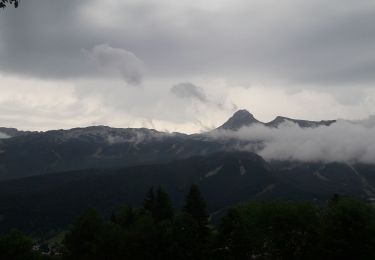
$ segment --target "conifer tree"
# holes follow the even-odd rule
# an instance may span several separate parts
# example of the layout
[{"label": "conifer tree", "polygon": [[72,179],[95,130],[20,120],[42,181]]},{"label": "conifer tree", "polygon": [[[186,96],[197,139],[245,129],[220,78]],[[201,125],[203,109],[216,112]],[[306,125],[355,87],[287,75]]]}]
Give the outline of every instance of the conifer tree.
[{"label": "conifer tree", "polygon": [[155,194],[154,189],[152,186],[147,193],[143,205],[144,210],[149,211],[147,212],[153,213],[155,205]]},{"label": "conifer tree", "polygon": [[146,199],[144,201],[144,205],[143,207],[145,211],[150,212],[155,222],[159,222],[165,220],[172,220],[174,215],[174,212],[171,200],[167,192],[166,192],[160,187],[158,188],[156,192],[155,192],[153,186],[148,192],[146,195]]},{"label": "conifer tree", "polygon": [[136,210],[129,206],[125,205],[126,206],[123,206],[116,211],[112,213],[111,218],[111,222],[119,225],[124,228],[127,228],[134,224],[137,218],[137,216],[138,212]]},{"label": "conifer tree", "polygon": [[172,220],[174,215],[174,212],[171,200],[167,192],[166,192],[160,187],[159,187],[156,193],[156,198],[155,203],[154,212],[153,216],[156,222],[159,222],[165,220]]},{"label": "conifer tree", "polygon": [[190,214],[200,227],[203,228],[207,226],[208,224],[208,220],[209,216],[207,212],[207,207],[206,203],[201,195],[200,191],[197,185],[192,185],[188,194],[186,198],[185,206],[184,207],[183,211],[188,214]]},{"label": "conifer tree", "polygon": [[95,209],[87,209],[77,220],[70,232],[66,234],[65,238],[63,242],[68,252],[69,259],[92,259],[90,260],[102,259],[103,249],[103,241],[104,221]]}]

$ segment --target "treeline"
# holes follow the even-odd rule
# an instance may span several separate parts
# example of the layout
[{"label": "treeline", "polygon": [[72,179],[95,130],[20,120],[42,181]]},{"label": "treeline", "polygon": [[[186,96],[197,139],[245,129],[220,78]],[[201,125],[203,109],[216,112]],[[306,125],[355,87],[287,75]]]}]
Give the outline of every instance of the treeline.
[{"label": "treeline", "polygon": [[84,260],[159,259],[225,259],[229,260],[246,259],[375,259],[375,211],[372,206],[356,200],[334,196],[323,209],[308,203],[284,202],[250,202],[228,210],[217,227],[211,225],[206,205],[197,186],[193,185],[186,198],[185,205],[181,212],[175,212],[168,194],[160,188],[150,190],[147,194],[142,208],[123,207],[114,212],[107,221],[93,209],[86,210],[77,220],[64,238],[61,255],[51,256],[43,256],[32,250],[32,240],[13,230],[0,238],[0,259],[61,259]]}]

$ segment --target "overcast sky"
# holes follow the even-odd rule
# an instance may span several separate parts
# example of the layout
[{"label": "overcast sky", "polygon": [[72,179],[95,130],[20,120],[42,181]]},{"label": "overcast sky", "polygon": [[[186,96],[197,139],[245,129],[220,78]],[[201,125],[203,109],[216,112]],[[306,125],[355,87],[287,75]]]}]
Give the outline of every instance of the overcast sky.
[{"label": "overcast sky", "polygon": [[262,121],[269,121],[278,115],[315,120],[326,119],[361,119],[375,114],[375,2],[371,0],[207,0],[104,0],[22,0],[18,9],[10,8],[0,11],[0,125],[33,130],[39,130],[103,124],[119,127],[150,127],[168,131],[197,132],[220,125],[237,109],[246,108]]}]

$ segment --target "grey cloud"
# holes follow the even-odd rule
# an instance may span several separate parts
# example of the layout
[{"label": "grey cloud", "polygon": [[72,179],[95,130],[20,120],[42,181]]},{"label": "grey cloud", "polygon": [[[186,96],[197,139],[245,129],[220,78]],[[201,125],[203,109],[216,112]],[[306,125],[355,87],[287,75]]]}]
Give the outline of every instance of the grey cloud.
[{"label": "grey cloud", "polygon": [[109,75],[116,76],[119,74],[128,84],[134,85],[138,85],[141,83],[143,75],[143,64],[141,60],[131,52],[118,48],[114,48],[106,44],[96,45],[92,50],[85,50],[89,58],[97,67],[99,71]]},{"label": "grey cloud", "polygon": [[[338,0],[299,1],[295,0],[277,1],[246,0],[221,1],[217,4],[167,1],[111,1],[33,0],[24,2],[18,10],[9,9],[0,14],[0,69],[8,73],[25,74],[30,76],[63,78],[90,75],[89,69],[85,65],[80,50],[87,49],[104,42],[135,53],[147,66],[150,76],[158,78],[183,78],[200,75],[217,77],[240,78],[248,78],[255,82],[281,82],[299,86],[335,86],[355,85],[359,87],[370,85],[375,82],[373,47],[375,43],[375,32],[372,27],[375,22],[375,7],[372,1]],[[94,15],[86,16],[89,8],[97,8]]]},{"label": "grey cloud", "polygon": [[[175,85],[171,87],[170,92],[177,97],[182,99],[197,100],[204,104],[206,108],[211,107],[219,111],[231,111],[233,112],[237,110],[236,107],[238,107],[225,97],[217,97],[208,96],[202,87],[197,86],[192,83],[188,82],[184,82]],[[202,127],[202,129],[212,129],[212,126],[208,126],[196,119],[196,123]]]},{"label": "grey cloud", "polygon": [[69,0],[63,1],[33,0],[31,1],[24,1],[18,9],[8,9],[0,14],[0,70],[9,73],[34,77],[51,78],[68,78],[87,75],[89,72],[80,49],[87,47],[91,47],[95,45],[95,41],[89,30],[81,21],[79,15],[81,8],[91,1],[85,0],[81,1]]},{"label": "grey cloud", "polygon": [[[316,103],[316,107],[334,107],[328,112],[335,117],[351,118],[363,116],[373,113],[374,98],[371,90],[375,81],[375,55],[373,51],[375,44],[375,6],[372,0],[315,0],[268,0],[181,1],[159,0],[118,1],[114,0],[31,0],[23,2],[19,9],[9,8],[0,12],[0,74],[5,77],[26,79],[35,78],[40,82],[46,81],[50,86],[68,82],[76,92],[66,97],[75,104],[71,106],[35,106],[41,102],[20,100],[14,105],[11,98],[2,100],[0,115],[8,124],[22,127],[28,122],[29,126],[35,128],[65,127],[94,121],[107,122],[126,125],[128,121],[143,118],[160,122],[183,125],[188,122],[195,122],[194,129],[209,127],[224,118],[210,116],[237,110],[233,102],[242,107],[255,107],[259,110],[268,111],[262,116],[271,116],[270,110],[288,108],[287,102],[293,103],[286,112],[305,113],[304,117],[311,118],[314,113],[296,101],[299,96],[285,95],[271,91],[277,88],[290,93],[304,90]],[[199,82],[199,86],[175,86],[172,95],[169,86],[182,81]],[[121,78],[128,84],[142,84],[145,88],[125,88]],[[39,88],[35,85],[19,90],[25,94]],[[258,91],[243,91],[236,87],[254,87]],[[263,101],[257,102],[256,98],[274,100],[273,105]],[[12,89],[12,82],[1,86],[3,90]],[[38,92],[41,101],[47,94]],[[315,94],[328,93],[328,97]],[[83,102],[88,107],[82,110]],[[70,89],[63,84],[61,88]]]},{"label": "grey cloud", "polygon": [[202,102],[208,102],[208,100],[205,94],[203,89],[189,82],[185,82],[187,83],[180,83],[175,85],[171,88],[170,92],[180,98],[190,98],[197,99]]}]

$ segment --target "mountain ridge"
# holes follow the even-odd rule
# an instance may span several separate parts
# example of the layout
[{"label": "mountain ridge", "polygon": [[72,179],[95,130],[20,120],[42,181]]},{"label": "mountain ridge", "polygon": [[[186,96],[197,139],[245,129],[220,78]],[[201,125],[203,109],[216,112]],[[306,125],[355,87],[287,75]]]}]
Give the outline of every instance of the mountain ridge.
[{"label": "mountain ridge", "polygon": [[241,128],[250,126],[256,124],[263,125],[263,126],[276,128],[280,126],[281,124],[289,122],[297,124],[300,128],[314,128],[322,126],[329,126],[338,120],[325,120],[315,121],[299,119],[294,119],[287,117],[282,116],[278,116],[270,122],[262,122],[256,119],[253,114],[248,111],[244,109],[241,109],[236,112],[223,124],[214,130],[224,130],[237,131]]},{"label": "mountain ridge", "polygon": [[[242,141],[231,138],[227,140],[211,138],[210,132],[190,135],[181,133],[169,133],[146,128],[115,128],[107,126],[90,126],[82,128],[74,128],[66,130],[51,130],[44,132],[24,132],[13,129],[7,131],[13,133],[13,137],[0,140],[0,180],[16,178],[61,171],[67,171],[94,168],[124,167],[144,164],[161,163],[190,157],[196,155],[205,155],[219,151],[232,150],[238,145],[247,145]],[[276,127],[286,120],[293,120],[283,117],[279,117],[270,123],[263,123],[259,121],[247,110],[239,110],[220,127],[213,131],[237,131],[243,127],[259,124],[268,127]],[[303,127],[316,127],[328,124],[323,121],[318,122],[312,121],[298,121],[292,121]],[[247,143],[253,145],[255,143]]]},{"label": "mountain ridge", "polygon": [[[266,126],[273,127],[277,127],[281,124],[288,121],[298,124],[301,127],[309,127],[328,126],[337,121],[338,120],[322,120],[318,121],[299,119],[295,119],[283,116],[277,116],[269,122],[263,122],[255,118],[254,115],[245,109],[240,109],[235,112],[229,119],[215,129],[222,130],[229,130],[236,131],[243,127],[250,126],[254,124],[260,124]],[[161,133],[172,134],[190,135],[185,133],[177,132],[171,132],[159,131],[155,129],[142,127],[142,128],[114,127],[103,125],[92,125],[94,126],[81,127],[77,127],[66,129],[53,129],[45,131],[25,131],[14,128],[4,127],[0,127],[0,133],[3,133],[9,135],[9,137],[13,137],[22,136],[30,134],[57,133],[57,132],[88,131],[95,129],[112,129],[118,131],[122,129],[134,129],[144,130],[146,129]],[[198,135],[197,134],[189,134],[192,135]]]}]

